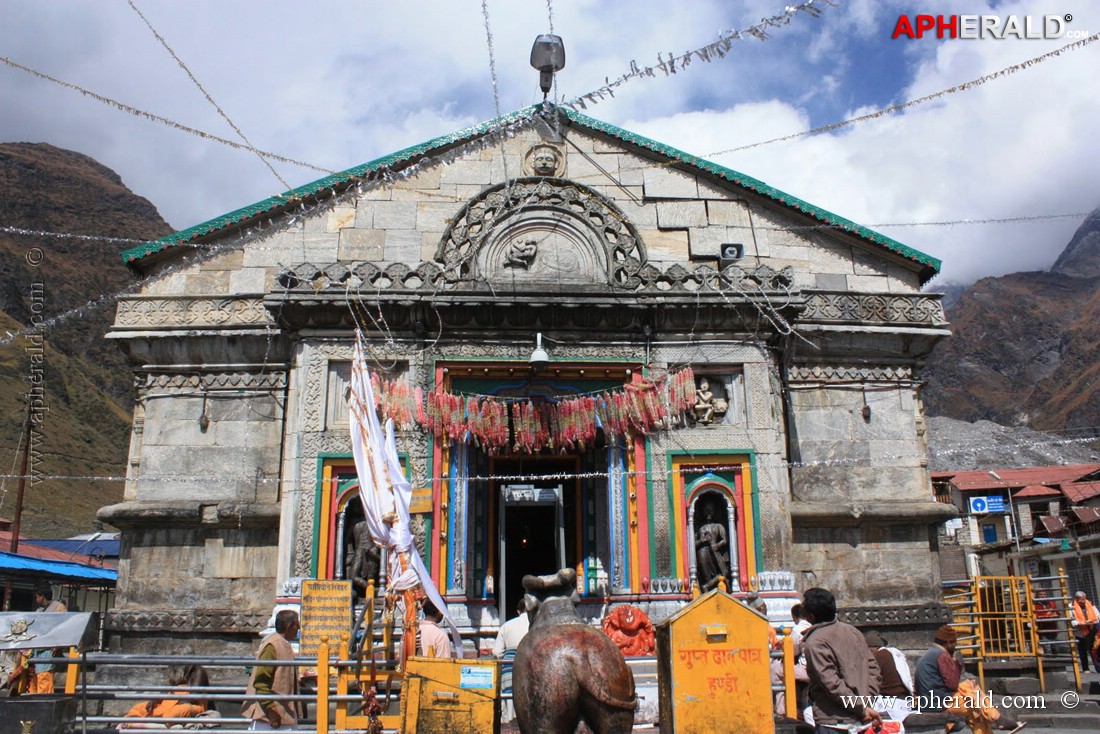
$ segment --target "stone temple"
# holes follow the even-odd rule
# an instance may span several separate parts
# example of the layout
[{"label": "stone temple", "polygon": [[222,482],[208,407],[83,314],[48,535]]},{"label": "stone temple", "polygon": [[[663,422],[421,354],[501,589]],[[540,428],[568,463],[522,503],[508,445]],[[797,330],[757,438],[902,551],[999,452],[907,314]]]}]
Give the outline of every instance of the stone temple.
[{"label": "stone temple", "polygon": [[[638,604],[659,620],[724,576],[734,588],[832,588],[847,619],[869,626],[923,628],[942,622],[935,529],[953,510],[934,501],[927,464],[920,374],[924,358],[947,332],[940,296],[919,291],[940,262],[905,245],[748,177],[573,111],[546,104],[398,152],[122,253],[147,280],[140,291],[121,300],[110,336],[128,353],[138,387],[124,502],[101,509],[100,517],[123,531],[118,594],[107,628],[115,651],[248,651],[277,600],[294,593],[298,578],[343,578],[360,573],[353,529],[361,518],[345,400],[356,328],[363,329],[370,368],[401,392],[413,415],[436,396],[505,406],[502,443],[413,419],[398,431],[398,450],[415,491],[412,513],[418,548],[466,636],[485,639],[514,607],[522,573],[577,568],[581,612],[594,618],[619,601]],[[649,421],[647,430],[615,431],[583,409],[569,418],[588,440],[521,442],[517,405],[544,412],[571,399],[661,394],[688,373],[685,407]]]}]

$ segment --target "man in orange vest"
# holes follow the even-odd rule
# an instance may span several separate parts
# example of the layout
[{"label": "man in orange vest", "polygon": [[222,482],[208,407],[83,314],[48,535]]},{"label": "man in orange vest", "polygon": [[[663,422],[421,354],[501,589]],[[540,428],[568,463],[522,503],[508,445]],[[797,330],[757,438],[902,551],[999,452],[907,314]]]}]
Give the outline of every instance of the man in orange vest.
[{"label": "man in orange vest", "polygon": [[1092,649],[1097,636],[1098,627],[1100,620],[1096,607],[1089,601],[1084,591],[1077,591],[1072,605],[1073,613],[1072,624],[1077,641],[1081,669],[1085,673],[1089,668],[1090,659],[1096,672],[1100,673],[1100,664],[1092,659]]}]

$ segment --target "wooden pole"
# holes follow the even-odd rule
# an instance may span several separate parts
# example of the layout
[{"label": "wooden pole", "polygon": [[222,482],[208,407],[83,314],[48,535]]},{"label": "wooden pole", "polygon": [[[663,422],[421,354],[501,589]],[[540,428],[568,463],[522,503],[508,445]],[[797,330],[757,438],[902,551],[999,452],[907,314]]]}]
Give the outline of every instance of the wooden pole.
[{"label": "wooden pole", "polygon": [[[32,427],[32,403],[28,395],[27,410],[23,440],[23,451],[20,470],[9,548],[9,552],[13,554],[17,553],[28,465]],[[4,590],[3,611],[10,611],[13,591],[12,581],[10,579],[5,582]]]}]

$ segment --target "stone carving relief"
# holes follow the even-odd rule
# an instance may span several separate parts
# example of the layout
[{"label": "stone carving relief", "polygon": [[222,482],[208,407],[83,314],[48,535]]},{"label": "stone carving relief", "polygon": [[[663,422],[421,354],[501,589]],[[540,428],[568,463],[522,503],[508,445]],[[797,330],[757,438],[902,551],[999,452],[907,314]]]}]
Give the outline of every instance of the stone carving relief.
[{"label": "stone carving relief", "polygon": [[193,328],[201,327],[248,326],[273,323],[268,311],[264,307],[262,298],[227,299],[223,298],[158,298],[154,299],[127,299],[118,301],[115,322],[115,328],[133,328],[170,327]]},{"label": "stone carving relief", "polygon": [[519,237],[512,241],[508,246],[504,254],[503,267],[508,268],[517,268],[525,270],[531,269],[532,264],[538,253],[538,240],[534,238],[525,238]]},{"label": "stone carving relief", "polygon": [[839,610],[838,616],[840,620],[857,626],[870,625],[885,626],[922,624],[926,625],[945,624],[951,621],[952,616],[949,608],[943,604],[930,603],[917,606],[896,606],[856,607]]},{"label": "stone carving relief", "polygon": [[[305,263],[281,271],[275,280],[291,299],[304,295],[315,297],[320,291],[342,295],[348,290],[380,295],[413,293],[436,294],[444,290],[457,288],[457,279],[448,274],[444,282],[445,267],[432,262],[423,262],[413,268],[403,263],[384,265],[368,262],[343,262],[324,265]],[[724,304],[738,298],[759,297],[760,292],[789,294],[793,292],[793,270],[789,265],[778,271],[765,264],[747,269],[732,265],[719,271],[707,264],[699,264],[689,268],[677,263],[663,270],[651,264],[640,265],[633,260],[628,259],[620,266],[630,273],[630,277],[612,284],[617,288],[639,293],[710,294]],[[470,272],[474,266],[462,258],[473,257],[471,248],[465,247],[463,256],[451,257],[451,268]],[[543,226],[561,227],[560,222],[543,217]],[[542,252],[546,250],[548,240],[533,237]],[[503,238],[504,245],[510,245],[514,240]],[[513,272],[507,271],[507,279],[511,280]],[[508,234],[523,234],[519,229]],[[463,285],[471,285],[468,279]]]},{"label": "stone carving relief", "polygon": [[181,633],[204,632],[233,633],[256,633],[267,626],[270,610],[223,611],[219,610],[113,610],[108,612],[106,623],[108,629],[131,632],[174,632]]},{"label": "stone carving relief", "polygon": [[691,416],[697,425],[709,425],[722,422],[728,410],[729,403],[721,380],[704,375],[699,375],[696,379],[696,395],[694,404],[691,411]]},{"label": "stone carving relief", "polygon": [[863,294],[838,292],[809,292],[806,299],[806,309],[802,315],[803,319],[812,321],[877,322],[892,324],[915,324],[939,326],[948,324],[940,296]]},{"label": "stone carving relief", "polygon": [[[443,264],[444,277],[449,282],[513,277],[517,269],[513,267],[505,274],[503,264],[518,239],[524,248],[528,240],[535,240],[536,252],[561,252],[558,260],[533,256],[524,271],[533,280],[555,280],[567,274],[576,282],[608,283],[619,288],[633,289],[639,285],[637,274],[646,261],[645,249],[635,229],[612,203],[596,192],[582,185],[551,178],[534,177],[515,180],[489,189],[468,203],[442,238],[435,259]],[[576,267],[587,269],[578,275]]]},{"label": "stone carving relief", "polygon": [[539,144],[529,149],[524,159],[524,170],[527,175],[549,177],[562,177],[565,173],[565,153],[557,146],[546,144]]},{"label": "stone carving relief", "polygon": [[258,373],[243,371],[208,373],[163,373],[141,372],[135,373],[135,386],[140,390],[186,391],[201,390],[207,391],[228,390],[280,390],[286,386],[286,373],[281,370]]},{"label": "stone carving relief", "polygon": [[788,372],[788,379],[792,382],[900,382],[906,383],[914,380],[914,367],[907,365],[817,364],[815,365],[793,365]]}]

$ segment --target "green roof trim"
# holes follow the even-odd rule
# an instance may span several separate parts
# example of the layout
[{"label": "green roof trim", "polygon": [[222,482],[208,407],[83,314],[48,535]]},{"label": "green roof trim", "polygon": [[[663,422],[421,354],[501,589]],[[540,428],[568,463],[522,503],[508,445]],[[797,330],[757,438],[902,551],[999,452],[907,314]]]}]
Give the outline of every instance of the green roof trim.
[{"label": "green roof trim", "polygon": [[[183,244],[262,214],[290,205],[303,198],[377,171],[403,163],[436,150],[465,142],[504,126],[514,125],[534,118],[543,107],[536,105],[405,149],[315,181],[192,227],[121,252],[124,263],[131,264],[143,258],[174,246]],[[557,107],[571,122],[628,143],[668,157],[738,185],[810,216],[830,226],[853,234],[931,269],[930,275],[940,272],[941,261],[882,234],[774,188],[752,177],[585,115],[567,107]]]},{"label": "green roof trim", "polygon": [[904,257],[928,266],[938,273],[942,265],[942,261],[901,243],[877,232],[774,188],[752,177],[639,135],[587,116],[569,108],[559,108],[569,119],[589,128],[599,131],[623,141],[681,161],[805,213],[833,227],[847,231],[882,246]]},{"label": "green roof trim", "polygon": [[459,144],[498,128],[511,125],[533,118],[539,108],[531,106],[505,116],[478,124],[460,131],[441,136],[346,170],[336,173],[205,222],[129,249],[121,253],[124,264],[128,264],[176,245],[184,244],[208,234],[213,233],[237,223],[291,204],[306,197],[374,172],[406,162],[418,156],[426,155],[437,149]]}]

